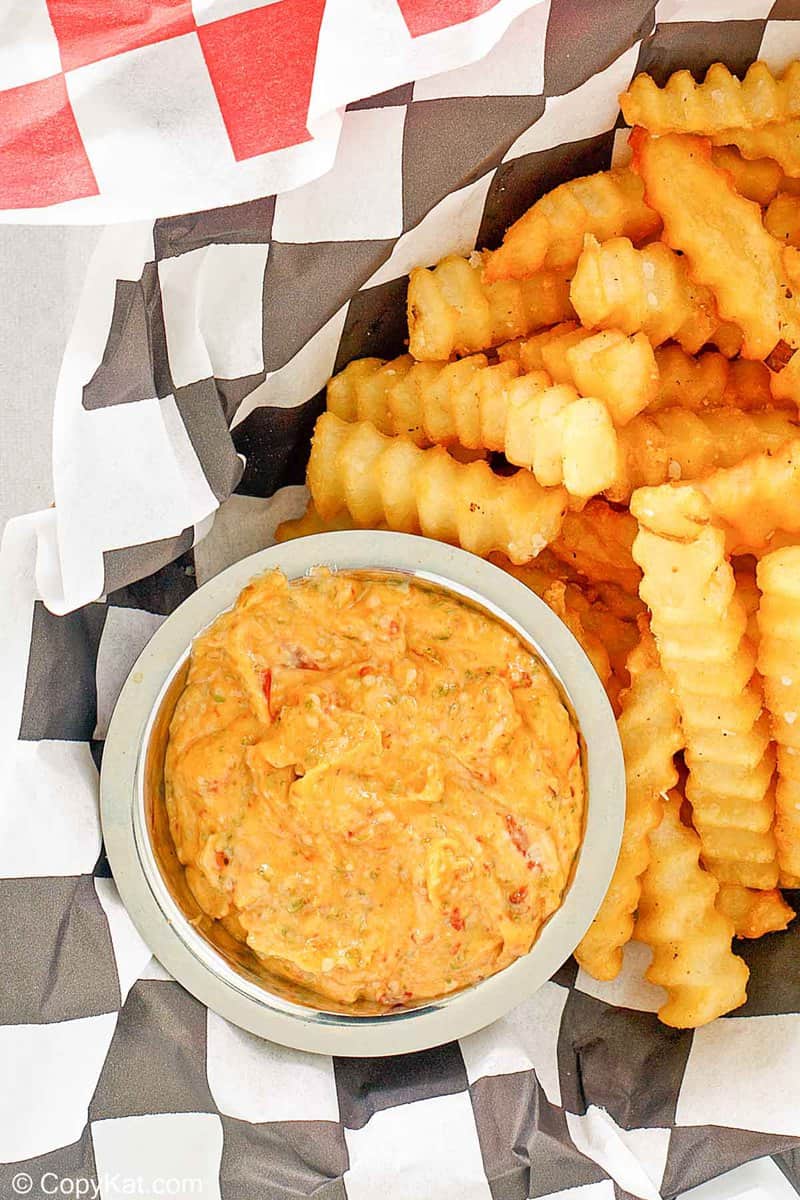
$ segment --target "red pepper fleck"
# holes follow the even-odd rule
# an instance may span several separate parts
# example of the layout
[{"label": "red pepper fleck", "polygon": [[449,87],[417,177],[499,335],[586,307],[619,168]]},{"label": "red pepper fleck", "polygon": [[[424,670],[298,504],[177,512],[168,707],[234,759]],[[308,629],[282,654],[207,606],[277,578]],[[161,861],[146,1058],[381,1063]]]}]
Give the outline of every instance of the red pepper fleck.
[{"label": "red pepper fleck", "polygon": [[528,890],[527,886],[524,885],[511,893],[508,898],[510,903],[513,905],[519,905],[525,900]]},{"label": "red pepper fleck", "polygon": [[464,929],[465,924],[463,916],[462,916],[458,907],[454,907],[451,912],[449,920],[451,925],[456,931],[460,931]]},{"label": "red pepper fleck", "polygon": [[219,850],[215,852],[215,858],[217,867],[221,870],[223,867],[228,865],[230,861],[229,857],[223,852]]},{"label": "red pepper fleck", "polygon": [[528,687],[532,686],[532,679],[529,673],[525,672],[520,675],[518,682],[516,684],[517,687]]},{"label": "red pepper fleck", "polygon": [[365,676],[373,673],[373,669],[370,665],[365,665],[359,669],[358,673],[360,677],[365,677]]},{"label": "red pepper fleck", "polygon": [[396,635],[399,631],[399,625],[396,620],[392,620],[388,626],[388,632],[392,635]]},{"label": "red pepper fleck", "polygon": [[296,655],[297,659],[297,668],[307,670],[313,670],[317,671],[321,669],[319,665],[304,654],[303,651],[298,650]]},{"label": "red pepper fleck", "polygon": [[510,837],[515,847],[523,854],[527,852],[530,841],[528,834],[515,818],[512,814],[507,814],[505,818],[506,826]]},{"label": "red pepper fleck", "polygon": [[262,672],[261,678],[262,686],[262,691],[266,700],[268,712],[271,721],[275,718],[272,710],[271,703],[272,681],[272,670],[268,668]]}]

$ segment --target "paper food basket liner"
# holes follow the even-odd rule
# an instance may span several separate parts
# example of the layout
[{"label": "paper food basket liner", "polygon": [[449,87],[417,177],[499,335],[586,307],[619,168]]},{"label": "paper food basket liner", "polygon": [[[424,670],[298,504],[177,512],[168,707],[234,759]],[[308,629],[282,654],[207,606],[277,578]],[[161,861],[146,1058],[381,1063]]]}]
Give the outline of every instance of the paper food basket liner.
[{"label": "paper food basket liner", "polygon": [[302,512],[309,440],[327,377],[357,355],[392,355],[404,350],[406,272],[450,252],[496,245],[504,228],[544,191],[566,178],[606,167],[624,143],[616,97],[640,68],[662,80],[680,66],[699,71],[718,58],[739,72],[761,54],[777,68],[800,51],[800,3],[758,1],[595,5],[554,0],[522,15],[483,62],[355,104],[344,116],[343,152],[328,175],[289,194],[107,231],[93,261],[58,389],[54,448],[56,508],[10,524],[3,555],[2,684],[8,721],[4,773],[11,802],[0,847],[0,888],[8,927],[0,995],[0,1038],[8,1071],[0,1099],[0,1171],[105,1179],[103,1197],[116,1195],[108,1175],[200,1178],[203,1196],[337,1199],[562,1197],[671,1197],[754,1157],[771,1156],[794,1179],[800,1131],[800,922],[785,933],[736,945],[751,971],[748,1002],[733,1015],[696,1032],[667,1029],[654,1016],[662,993],[641,981],[646,951],[632,943],[617,981],[597,984],[569,961],[549,984],[495,1025],[458,1043],[398,1059],[333,1060],[284,1050],[237,1030],[202,1007],[153,962],[120,905],[100,846],[96,768],[113,703],[130,664],[159,623],[193,590],[227,564],[271,542],[276,522]]}]

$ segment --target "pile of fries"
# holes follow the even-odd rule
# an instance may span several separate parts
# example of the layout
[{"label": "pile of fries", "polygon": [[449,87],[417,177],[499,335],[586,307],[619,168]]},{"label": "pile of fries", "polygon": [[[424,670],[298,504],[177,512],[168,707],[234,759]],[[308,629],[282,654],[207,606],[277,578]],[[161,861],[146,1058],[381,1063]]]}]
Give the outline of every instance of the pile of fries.
[{"label": "pile of fries", "polygon": [[779,889],[800,887],[800,244],[800,62],[777,78],[756,62],[741,81],[716,63],[701,84],[681,70],[662,88],[640,75],[619,101],[631,131],[631,164],[564,183],[540,199],[508,230],[501,246],[410,272],[407,353],[391,361],[369,358],[353,362],[327,385],[327,410],[317,422],[308,471],[312,503],[304,518],[281,527],[281,540],[328,528],[381,527],[433,536],[488,557],[524,582],[562,617],[591,658],[616,711],[627,771],[627,809],[621,853],[607,897],[576,954],[582,967],[597,979],[614,979],[631,936],[652,948],[647,978],[667,992],[658,1016],[669,1025],[695,1028],[745,1001],[748,968],[732,947],[734,940],[785,928],[794,915]]}]

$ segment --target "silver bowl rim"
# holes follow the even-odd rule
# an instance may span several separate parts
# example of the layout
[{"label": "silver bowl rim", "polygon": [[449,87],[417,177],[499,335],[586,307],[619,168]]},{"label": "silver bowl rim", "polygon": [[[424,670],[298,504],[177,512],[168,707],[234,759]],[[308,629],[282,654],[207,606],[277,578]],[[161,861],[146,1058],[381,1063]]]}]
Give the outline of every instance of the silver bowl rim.
[{"label": "silver bowl rim", "polygon": [[[202,585],[167,618],[138,657],[120,693],[105,740],[100,785],[102,826],[107,856],[123,903],[141,936],[174,978],[209,1008],[248,1031],[297,1050],[342,1056],[377,1056],[413,1052],[439,1045],[486,1027],[535,992],[569,957],[586,931],[607,891],[619,852],[625,808],[624,762],[615,719],[604,689],[586,654],[562,621],[526,585],[484,559],[439,541],[386,531],[343,531],[309,536],[262,550],[233,564]],[[445,588],[494,614],[532,646],[560,686],[573,711],[582,736],[587,786],[585,829],[572,879],[560,908],[547,921],[530,951],[492,977],[421,1007],[375,1016],[329,1013],[293,1003],[240,975],[190,923],[165,886],[147,836],[140,779],[151,726],[170,682],[185,660],[195,636],[230,606],[253,577],[277,567],[293,580],[322,565],[338,570],[394,571]]]}]

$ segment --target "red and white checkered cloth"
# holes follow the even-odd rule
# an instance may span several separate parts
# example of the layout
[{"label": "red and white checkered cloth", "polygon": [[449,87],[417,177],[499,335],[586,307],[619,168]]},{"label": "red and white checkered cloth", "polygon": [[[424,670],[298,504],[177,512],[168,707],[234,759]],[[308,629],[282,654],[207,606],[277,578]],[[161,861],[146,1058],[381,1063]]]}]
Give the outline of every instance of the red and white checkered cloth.
[{"label": "red and white checkered cloth", "polygon": [[323,174],[334,162],[344,107],[352,101],[472,62],[488,52],[516,16],[540,0],[258,0],[4,0],[0,6],[0,221],[104,222],[198,210],[288,190]]}]

